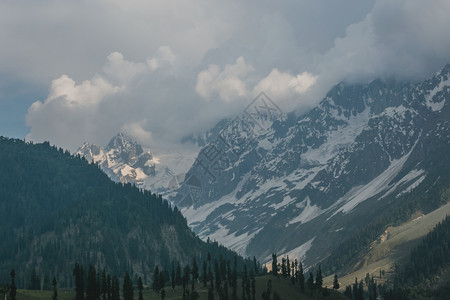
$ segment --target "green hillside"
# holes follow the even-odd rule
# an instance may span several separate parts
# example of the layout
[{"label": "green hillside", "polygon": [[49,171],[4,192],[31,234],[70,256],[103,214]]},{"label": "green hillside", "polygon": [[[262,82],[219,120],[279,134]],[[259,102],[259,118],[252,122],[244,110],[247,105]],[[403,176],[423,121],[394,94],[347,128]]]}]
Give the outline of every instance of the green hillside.
[{"label": "green hillside", "polygon": [[[134,277],[141,276],[145,283],[150,283],[155,265],[167,270],[173,261],[179,261],[183,265],[194,257],[200,261],[205,260],[208,252],[217,259],[221,254],[226,260],[231,260],[235,254],[216,243],[205,243],[195,236],[188,227],[185,219],[176,208],[171,208],[167,202],[157,195],[139,189],[129,184],[114,183],[95,165],[47,143],[39,144],[26,143],[20,140],[0,137],[0,235],[2,239],[0,250],[0,282],[9,282],[9,273],[13,267],[16,271],[16,283],[19,288],[28,288],[31,271],[35,270],[42,283],[45,277],[56,277],[59,286],[74,286],[72,272],[75,261],[86,267],[91,263],[99,269],[106,268],[109,273],[121,276],[127,271]],[[238,267],[242,268],[243,259],[238,257]]]}]

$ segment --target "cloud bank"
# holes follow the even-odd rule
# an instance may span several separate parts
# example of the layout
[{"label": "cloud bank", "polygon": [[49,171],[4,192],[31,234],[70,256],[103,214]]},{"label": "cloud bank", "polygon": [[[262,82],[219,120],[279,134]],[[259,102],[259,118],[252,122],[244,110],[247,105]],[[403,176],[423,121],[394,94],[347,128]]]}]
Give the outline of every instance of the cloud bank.
[{"label": "cloud bank", "polygon": [[264,91],[285,111],[296,110],[301,113],[315,105],[333,85],[341,81],[369,81],[376,78],[419,79],[430,75],[450,61],[450,5],[449,1],[393,0],[331,2],[323,0],[313,1],[261,1],[257,7],[251,1],[231,1],[223,2],[199,1],[181,2],[173,0],[165,1],[48,1],[33,4],[17,1],[0,4],[0,42],[8,46],[0,52],[0,68],[26,83],[49,85],[48,95],[32,103],[27,112],[26,123],[29,128],[27,139],[35,141],[49,140],[53,143],[73,150],[85,141],[103,144],[117,131],[125,131],[150,147],[186,147],[178,142],[185,136],[205,130],[221,119],[241,112],[257,93]]}]

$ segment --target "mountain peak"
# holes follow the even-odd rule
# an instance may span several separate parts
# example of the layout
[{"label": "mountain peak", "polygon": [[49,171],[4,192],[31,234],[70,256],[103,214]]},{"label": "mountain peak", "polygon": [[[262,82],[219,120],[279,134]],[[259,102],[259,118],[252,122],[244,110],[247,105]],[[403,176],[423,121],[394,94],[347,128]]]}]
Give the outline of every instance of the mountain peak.
[{"label": "mountain peak", "polygon": [[143,152],[142,147],[141,145],[136,142],[133,138],[121,132],[120,132],[113,137],[112,137],[108,144],[106,148],[107,150],[108,151],[114,149],[121,151],[131,150],[131,149],[135,148],[139,148],[141,149],[141,153]]}]

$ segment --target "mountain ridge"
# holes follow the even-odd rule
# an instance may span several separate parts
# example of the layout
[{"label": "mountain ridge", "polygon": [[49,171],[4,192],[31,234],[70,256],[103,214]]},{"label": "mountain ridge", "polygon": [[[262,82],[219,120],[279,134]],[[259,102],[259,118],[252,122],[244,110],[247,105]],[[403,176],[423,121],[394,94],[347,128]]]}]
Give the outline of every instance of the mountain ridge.
[{"label": "mountain ridge", "polygon": [[[269,258],[272,252],[288,253],[297,252],[311,265],[326,257],[326,248],[329,243],[310,233],[315,220],[322,219],[326,226],[325,232],[341,223],[352,228],[344,216],[362,209],[364,202],[391,202],[403,195],[410,193],[420,185],[426,183],[434,166],[423,163],[427,155],[423,151],[433,154],[440,149],[439,144],[447,145],[450,139],[448,129],[450,88],[448,80],[450,69],[448,65],[429,79],[419,83],[374,81],[368,84],[339,84],[332,89],[317,107],[293,121],[290,115],[284,120],[274,120],[272,124],[247,140],[238,158],[232,157],[232,151],[218,141],[211,142],[204,147],[187,176],[196,177],[201,186],[196,188],[200,194],[196,202],[189,198],[191,186],[183,185],[174,200],[175,204],[180,206],[190,225],[203,239],[210,237],[244,254]],[[205,167],[208,161],[203,153],[218,147],[229,163],[220,170],[221,174],[213,181],[205,175]],[[274,236],[277,242],[272,250],[261,250]],[[226,128],[222,133],[226,138],[234,136],[227,133]],[[377,201],[371,198],[384,191]],[[302,237],[288,232],[294,232],[304,232]],[[316,253],[316,257],[307,254],[308,250]],[[340,240],[336,233],[332,240]],[[300,247],[311,244],[310,249]],[[254,126],[250,119],[248,127]],[[243,133],[239,138],[246,139]]]}]

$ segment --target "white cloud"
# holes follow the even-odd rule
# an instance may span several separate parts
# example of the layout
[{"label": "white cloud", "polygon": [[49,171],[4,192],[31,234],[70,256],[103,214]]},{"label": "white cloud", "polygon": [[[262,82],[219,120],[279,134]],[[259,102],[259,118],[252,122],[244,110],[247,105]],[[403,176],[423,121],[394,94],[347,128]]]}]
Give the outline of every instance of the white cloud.
[{"label": "white cloud", "polygon": [[148,66],[144,63],[136,63],[129,61],[125,60],[122,53],[114,52],[107,56],[108,61],[103,70],[106,75],[115,80],[121,83],[126,83],[128,82],[137,76],[140,75],[148,70]]},{"label": "white cloud", "polygon": [[200,72],[198,75],[197,83],[195,89],[198,94],[205,99],[209,99],[217,94],[225,101],[229,102],[238,98],[245,97],[248,93],[245,80],[249,73],[255,69],[252,66],[246,63],[244,57],[239,57],[234,65],[226,65],[222,71],[217,65],[209,65],[207,69]]},{"label": "white cloud", "polygon": [[146,131],[144,128],[147,122],[147,120],[143,120],[139,122],[133,122],[125,124],[122,128],[121,131],[128,135],[133,137],[139,142],[142,144],[147,145],[152,145],[152,135],[150,131]]},{"label": "white cloud", "polygon": [[[426,1],[416,0],[279,1],[262,0],[257,6],[252,2],[235,0],[219,2],[200,0],[186,2],[174,0],[54,1],[44,0],[38,2],[6,1],[0,2],[0,45],[8,45],[0,50],[0,79],[7,78],[11,82],[4,90],[24,87],[19,94],[22,107],[29,108],[26,121],[30,128],[29,139],[47,140],[72,150],[85,140],[101,144],[118,131],[126,129],[141,137],[159,145],[169,141],[171,145],[185,135],[206,129],[222,118],[240,112],[259,90],[264,90],[287,111],[296,106],[303,112],[319,101],[331,86],[342,80],[368,81],[376,77],[415,78],[428,76],[450,61],[450,2],[445,0]],[[37,86],[41,94],[25,93],[28,86]],[[42,100],[32,104],[35,98]]]},{"label": "white cloud", "polygon": [[151,70],[155,70],[162,67],[175,64],[176,58],[175,54],[172,51],[170,47],[166,46],[161,46],[153,57],[147,60],[147,63]]},{"label": "white cloud", "polygon": [[294,76],[288,72],[281,72],[277,69],[273,69],[268,76],[264,78],[255,86],[254,90],[256,94],[262,91],[266,92],[276,99],[279,100],[284,100],[293,97],[297,97],[305,93],[315,84],[317,77],[310,73],[306,72],[301,73]]},{"label": "white cloud", "polygon": [[90,80],[85,80],[81,84],[77,84],[74,80],[66,75],[62,76],[52,81],[50,88],[48,97],[43,102],[39,101],[34,102],[29,108],[26,118],[26,124],[30,127],[30,131],[27,136],[27,140],[39,141],[50,140],[56,144],[71,148],[76,147],[75,143],[79,143],[80,140],[90,140],[97,134],[95,121],[99,105],[110,96],[120,93],[125,88],[122,86],[115,86],[103,78],[97,75]]}]

